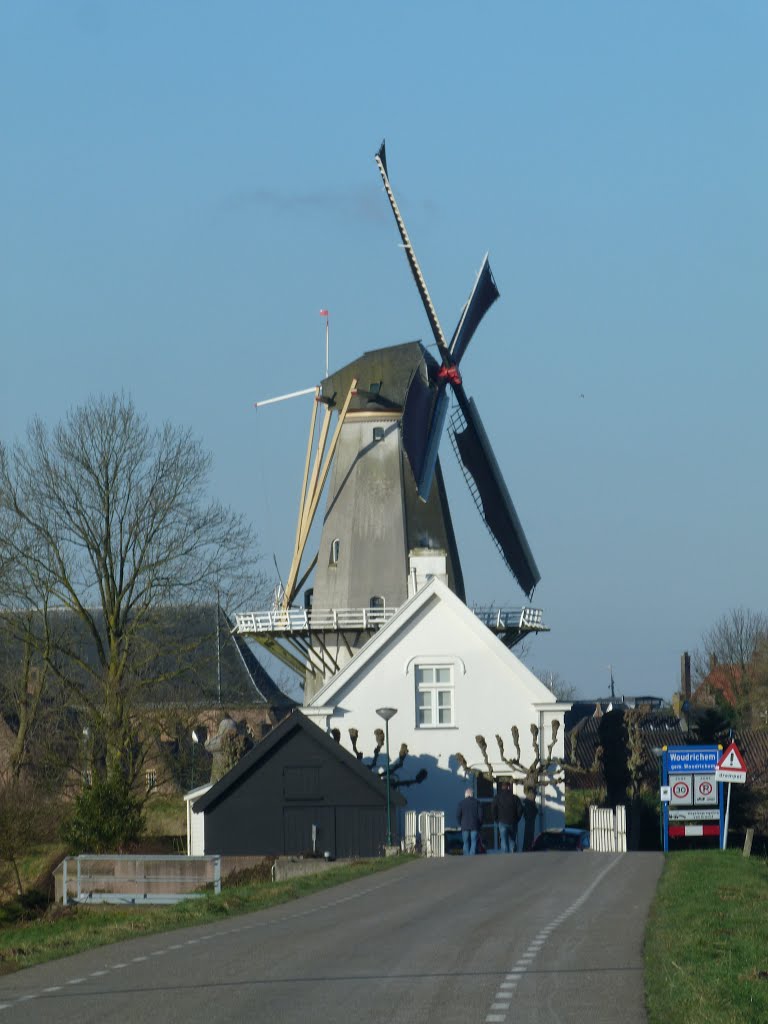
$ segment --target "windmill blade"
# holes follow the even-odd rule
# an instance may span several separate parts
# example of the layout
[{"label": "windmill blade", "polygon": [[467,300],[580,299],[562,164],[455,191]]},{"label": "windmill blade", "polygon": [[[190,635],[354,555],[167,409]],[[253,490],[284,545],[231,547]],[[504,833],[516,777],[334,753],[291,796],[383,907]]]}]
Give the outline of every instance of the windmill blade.
[{"label": "windmill blade", "polygon": [[424,306],[430,326],[443,362],[448,365],[450,361],[447,345],[423,276],[417,260],[389,181],[387,169],[385,144],[383,141],[375,157],[397,225],[411,270]]},{"label": "windmill blade", "polygon": [[418,482],[422,474],[426,452],[429,425],[435,400],[435,392],[430,380],[430,366],[434,372],[438,365],[430,355],[425,352],[425,358],[415,370],[408,385],[403,409],[402,426],[403,446],[406,452],[414,478]]},{"label": "windmill blade", "polygon": [[464,307],[449,348],[451,358],[455,365],[459,363],[479,324],[490,307],[500,296],[489,264],[488,255],[486,254],[469,298]]},{"label": "windmill blade", "polygon": [[423,501],[427,501],[429,496],[438,456],[439,446],[450,402],[450,396],[445,381],[441,381],[429,428],[424,461],[421,474],[417,477],[417,484],[419,496]]},{"label": "windmill blade", "polygon": [[442,371],[448,375],[439,380],[437,396],[429,424],[422,472],[416,476],[419,496],[424,502],[428,499],[434,474],[441,439],[450,402],[450,394],[447,388],[448,379],[454,388],[461,387],[461,380],[455,369],[486,312],[500,295],[494,280],[486,254],[469,298],[465,305],[453,336],[449,351],[453,368]]},{"label": "windmill blade", "polygon": [[529,599],[541,577],[521,524],[473,400],[467,397],[460,385],[454,388],[459,405],[452,415],[449,430],[453,444],[475,503],[504,560]]}]

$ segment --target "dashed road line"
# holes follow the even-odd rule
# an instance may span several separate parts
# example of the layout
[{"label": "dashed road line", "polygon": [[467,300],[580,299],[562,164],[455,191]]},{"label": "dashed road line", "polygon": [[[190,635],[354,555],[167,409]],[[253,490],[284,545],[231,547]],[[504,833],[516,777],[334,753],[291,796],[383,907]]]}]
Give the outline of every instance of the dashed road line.
[{"label": "dashed road line", "polygon": [[525,974],[538,953],[545,947],[546,941],[554,931],[582,906],[607,874],[618,864],[621,858],[617,856],[597,877],[592,883],[571,906],[541,930],[535,939],[531,941],[523,955],[519,957],[515,965],[506,976],[506,980],[501,982],[489,1008],[490,1012],[485,1017],[486,1024],[507,1024],[507,1013],[497,1012],[503,1010],[509,1010],[511,1004],[508,1002],[504,1005],[503,1001],[509,997],[519,981]]}]

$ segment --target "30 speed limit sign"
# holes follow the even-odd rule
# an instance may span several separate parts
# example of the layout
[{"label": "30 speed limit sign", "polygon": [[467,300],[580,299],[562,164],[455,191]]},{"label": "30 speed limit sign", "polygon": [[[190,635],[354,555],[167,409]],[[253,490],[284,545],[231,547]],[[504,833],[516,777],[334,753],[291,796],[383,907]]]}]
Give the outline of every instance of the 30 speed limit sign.
[{"label": "30 speed limit sign", "polygon": [[669,778],[670,788],[670,805],[689,805],[693,803],[692,791],[693,783],[693,778],[692,774],[670,774]]}]

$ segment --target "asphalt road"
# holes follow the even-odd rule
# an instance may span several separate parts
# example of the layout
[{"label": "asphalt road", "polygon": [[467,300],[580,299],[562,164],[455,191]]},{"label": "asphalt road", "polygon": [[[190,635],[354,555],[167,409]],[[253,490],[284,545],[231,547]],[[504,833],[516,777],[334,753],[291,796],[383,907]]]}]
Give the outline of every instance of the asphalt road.
[{"label": "asphalt road", "polygon": [[467,1024],[471,1022],[543,1024],[584,1021],[590,1024],[639,1024],[646,1021],[643,996],[642,941],[645,921],[662,865],[662,854],[546,853],[510,856],[456,857],[411,863],[273,909],[209,925],[124,942],[0,978],[0,1024],[27,1022],[123,1024],[263,1021],[278,1024],[380,1024]]}]

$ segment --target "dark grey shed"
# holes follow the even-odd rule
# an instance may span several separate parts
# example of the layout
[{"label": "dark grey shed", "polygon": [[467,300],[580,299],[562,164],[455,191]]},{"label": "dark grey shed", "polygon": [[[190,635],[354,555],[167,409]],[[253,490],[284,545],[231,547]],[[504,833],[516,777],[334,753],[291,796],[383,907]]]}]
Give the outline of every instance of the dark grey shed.
[{"label": "dark grey shed", "polygon": [[[313,825],[315,834],[314,847],[319,854],[327,852],[334,857],[364,857],[380,855],[386,840],[387,793],[385,780],[358,760],[297,709],[286,718],[237,763],[225,776],[193,805],[194,812],[205,814],[205,854],[236,855],[304,855],[313,850]],[[391,791],[392,816],[407,800],[395,790]]]}]

